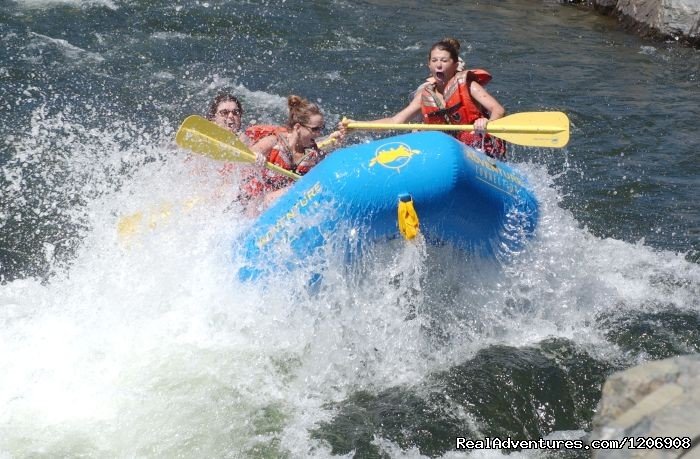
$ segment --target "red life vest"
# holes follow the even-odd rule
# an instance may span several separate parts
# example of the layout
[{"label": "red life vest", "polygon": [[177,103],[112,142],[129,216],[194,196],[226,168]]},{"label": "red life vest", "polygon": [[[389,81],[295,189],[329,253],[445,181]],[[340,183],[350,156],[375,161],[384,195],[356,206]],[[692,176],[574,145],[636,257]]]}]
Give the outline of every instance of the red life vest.
[{"label": "red life vest", "polygon": [[251,145],[255,143],[265,137],[287,131],[286,127],[281,126],[267,125],[252,125],[245,130],[245,134],[251,141]]},{"label": "red life vest", "polygon": [[[493,78],[487,71],[480,69],[476,69],[463,72],[459,72],[447,83],[444,93],[444,105],[434,92],[434,84],[426,83],[421,90],[421,110],[425,124],[472,124],[476,119],[489,116],[481,105],[472,98],[470,90],[470,85],[473,80],[482,85],[486,84]],[[488,134],[482,135],[466,131],[456,131],[451,134],[463,143],[484,151],[487,155],[504,160],[506,152],[505,142]]]},{"label": "red life vest", "polygon": [[[268,125],[253,125],[245,129],[245,131],[239,137],[247,146],[251,146],[258,141],[263,138],[277,133],[286,131],[286,128],[278,126]],[[220,174],[225,177],[229,175],[241,167],[239,163],[226,163],[219,171]]]},{"label": "red life vest", "polygon": [[[282,135],[287,132],[285,128],[280,128],[276,131],[277,139],[277,143],[268,154],[267,161],[299,175],[304,175],[313,167],[326,157],[326,152],[318,148],[316,144],[306,149],[304,157],[296,164],[294,164],[292,152],[287,147],[286,140]],[[243,180],[242,187],[243,194],[249,199],[262,193],[277,190],[292,184],[296,180],[276,173],[268,169],[263,169],[262,171],[256,170]]]}]

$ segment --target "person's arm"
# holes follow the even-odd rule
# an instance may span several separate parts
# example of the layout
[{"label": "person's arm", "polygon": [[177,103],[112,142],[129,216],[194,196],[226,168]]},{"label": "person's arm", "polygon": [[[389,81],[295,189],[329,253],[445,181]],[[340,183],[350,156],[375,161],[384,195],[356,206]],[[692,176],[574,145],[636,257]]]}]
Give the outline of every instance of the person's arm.
[{"label": "person's arm", "polygon": [[394,115],[393,116],[377,120],[369,121],[373,123],[389,123],[396,124],[405,123],[412,119],[421,112],[421,91],[417,90],[411,102],[403,109]]},{"label": "person's arm", "polygon": [[[420,86],[410,103],[403,109],[401,111],[390,117],[374,120],[366,121],[372,123],[386,123],[399,124],[408,122],[421,112],[422,103],[421,100],[421,94],[423,86]],[[346,129],[346,124],[356,121],[352,119],[345,119],[338,123],[338,129],[344,132]]]},{"label": "person's arm", "polygon": [[246,146],[250,147],[252,144],[253,143],[251,139],[243,132],[239,132],[237,135],[238,139],[242,141]]},{"label": "person's arm", "polygon": [[332,132],[332,133],[325,137],[316,140],[317,145],[322,151],[329,152],[340,147],[344,142],[347,130],[343,128]]},{"label": "person's arm", "polygon": [[475,81],[470,82],[470,91],[473,98],[489,113],[489,119],[483,117],[474,121],[474,130],[484,132],[486,129],[488,122],[499,119],[505,116],[505,108],[478,83]]},{"label": "person's arm", "polygon": [[277,141],[277,135],[269,135],[257,141],[257,142],[250,146],[251,150],[256,154],[256,160],[255,164],[261,167],[264,166],[268,159],[272,148],[276,145]]}]

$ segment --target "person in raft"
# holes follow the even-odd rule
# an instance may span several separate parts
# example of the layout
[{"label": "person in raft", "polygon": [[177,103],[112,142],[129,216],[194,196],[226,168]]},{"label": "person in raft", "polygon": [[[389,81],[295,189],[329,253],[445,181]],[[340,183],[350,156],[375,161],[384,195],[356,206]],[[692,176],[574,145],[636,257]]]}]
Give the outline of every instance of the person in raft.
[{"label": "person in raft", "polygon": [[242,105],[239,99],[228,92],[221,92],[211,101],[207,115],[207,119],[237,135],[239,139],[247,145],[251,145],[251,140],[241,131],[243,110]]},{"label": "person in raft", "polygon": [[[264,126],[257,129],[268,135],[261,136],[254,126],[245,131],[256,140],[251,147],[258,155],[262,155],[266,161],[302,176],[325,158],[329,151],[319,147],[316,142],[325,129],[324,117],[318,105],[296,95],[290,95],[287,100],[289,113],[286,126],[279,126],[270,131],[270,126]],[[287,191],[294,179],[276,173],[267,169],[259,168],[242,181],[240,200],[249,207],[249,203],[256,198],[262,198],[264,208]],[[325,138],[324,144],[339,145],[344,140],[344,131],[335,131]]]},{"label": "person in raft", "polygon": [[[428,56],[428,67],[431,75],[417,90],[411,102],[398,113],[390,117],[372,121],[376,123],[406,123],[420,113],[425,124],[473,124],[474,131],[446,131],[464,143],[483,151],[489,156],[504,160],[507,152],[505,142],[486,133],[488,122],[502,118],[505,114],[505,108],[483,88],[493,77],[483,69],[459,70],[464,64],[459,55],[460,43],[454,38],[445,38],[431,46]],[[345,124],[353,121],[344,119]]]},{"label": "person in raft", "polygon": [[[247,133],[242,130],[242,123],[243,109],[241,101],[235,96],[229,92],[224,91],[217,94],[211,102],[207,113],[206,118],[221,127],[230,131],[234,134],[246,145],[250,147],[254,142]],[[223,177],[228,177],[231,173],[237,169],[239,165],[235,163],[225,163],[219,172]],[[265,160],[262,155],[257,155],[256,164],[261,167],[264,165]]]}]

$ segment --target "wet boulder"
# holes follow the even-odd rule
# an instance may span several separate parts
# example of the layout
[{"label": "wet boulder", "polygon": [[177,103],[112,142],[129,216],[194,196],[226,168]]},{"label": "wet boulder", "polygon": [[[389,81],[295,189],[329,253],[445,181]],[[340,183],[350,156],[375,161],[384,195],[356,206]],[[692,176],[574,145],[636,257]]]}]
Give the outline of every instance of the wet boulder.
[{"label": "wet boulder", "polygon": [[593,7],[601,13],[617,17],[624,27],[641,36],[675,40],[691,46],[700,47],[700,2],[696,0],[587,0],[580,2],[574,0],[570,3],[585,3]]},{"label": "wet boulder", "polygon": [[[625,448],[614,450],[595,450],[593,458],[629,458],[634,457],[655,458],[700,457],[700,450],[695,444],[700,434],[700,384],[700,354],[695,354],[646,363],[614,374],[607,379],[603,387],[602,396],[593,424],[590,440],[626,440]],[[667,448],[663,439],[668,439],[669,447],[678,444],[696,446],[688,450],[673,447]],[[633,448],[629,448],[631,441]]]}]

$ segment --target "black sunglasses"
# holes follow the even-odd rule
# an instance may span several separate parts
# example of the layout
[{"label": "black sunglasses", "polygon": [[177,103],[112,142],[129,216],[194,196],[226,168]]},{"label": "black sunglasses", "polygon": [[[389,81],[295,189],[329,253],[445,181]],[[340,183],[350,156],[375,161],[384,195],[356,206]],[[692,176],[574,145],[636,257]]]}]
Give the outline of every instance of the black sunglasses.
[{"label": "black sunglasses", "polygon": [[243,112],[239,109],[230,110],[226,109],[222,109],[217,112],[217,114],[225,118],[232,114],[235,116],[240,116]]},{"label": "black sunglasses", "polygon": [[304,124],[303,126],[310,130],[310,131],[319,133],[325,130],[325,124],[323,124],[319,126],[314,126],[316,127],[306,125]]}]

